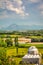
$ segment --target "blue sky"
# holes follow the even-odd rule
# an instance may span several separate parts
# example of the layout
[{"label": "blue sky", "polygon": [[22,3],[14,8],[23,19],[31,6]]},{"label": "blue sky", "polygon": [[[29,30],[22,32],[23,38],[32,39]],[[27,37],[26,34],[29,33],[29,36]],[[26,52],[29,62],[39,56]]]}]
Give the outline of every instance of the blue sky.
[{"label": "blue sky", "polygon": [[0,29],[2,27],[6,27],[12,24],[25,25],[43,25],[43,0],[0,0]]}]

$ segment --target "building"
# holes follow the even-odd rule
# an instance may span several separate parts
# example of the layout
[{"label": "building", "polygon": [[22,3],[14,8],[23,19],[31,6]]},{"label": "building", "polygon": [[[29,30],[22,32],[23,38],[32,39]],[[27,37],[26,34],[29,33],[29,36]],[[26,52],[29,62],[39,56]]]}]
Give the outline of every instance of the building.
[{"label": "building", "polygon": [[40,64],[41,62],[41,56],[38,51],[38,50],[35,46],[31,46],[28,50],[28,52],[22,59],[23,63],[28,64]]},{"label": "building", "polygon": [[19,38],[18,39],[18,43],[25,43],[23,44],[27,43],[31,43],[31,39],[23,37]]}]

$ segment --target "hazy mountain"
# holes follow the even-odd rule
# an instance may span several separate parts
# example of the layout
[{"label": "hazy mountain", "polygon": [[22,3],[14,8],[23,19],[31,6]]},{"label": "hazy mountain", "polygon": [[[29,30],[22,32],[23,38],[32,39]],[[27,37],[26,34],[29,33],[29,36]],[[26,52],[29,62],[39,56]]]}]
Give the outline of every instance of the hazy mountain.
[{"label": "hazy mountain", "polygon": [[11,31],[16,30],[14,31],[19,30],[38,30],[43,29],[43,26],[41,25],[19,25],[13,24],[11,25],[6,28],[2,28],[1,30],[9,30]]}]

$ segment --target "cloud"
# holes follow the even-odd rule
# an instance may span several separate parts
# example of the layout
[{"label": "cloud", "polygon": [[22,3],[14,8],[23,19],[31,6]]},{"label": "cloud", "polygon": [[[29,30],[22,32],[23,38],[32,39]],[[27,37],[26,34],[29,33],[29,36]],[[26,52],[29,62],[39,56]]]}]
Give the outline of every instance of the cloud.
[{"label": "cloud", "polygon": [[15,2],[20,6],[24,3],[20,0],[14,0],[14,2]]},{"label": "cloud", "polygon": [[43,15],[43,11],[41,11],[41,15]]},{"label": "cloud", "polygon": [[1,0],[0,1],[0,8],[2,8],[3,7],[2,2]]},{"label": "cloud", "polygon": [[25,14],[28,16],[31,14],[27,13]]},{"label": "cloud", "polygon": [[6,12],[7,11],[5,11],[1,13],[0,18],[0,19],[5,18],[9,17],[8,16]]},{"label": "cloud", "polygon": [[38,8],[38,9],[43,10],[43,4],[40,4]]},{"label": "cloud", "polygon": [[39,1],[37,0],[30,0],[31,2],[36,3]]},{"label": "cloud", "polygon": [[6,8],[9,10],[16,12],[16,14],[24,15],[25,14],[23,8],[24,7],[15,7],[11,4],[8,4]]},{"label": "cloud", "polygon": [[29,0],[30,3],[37,3],[41,1],[42,0]]},{"label": "cloud", "polygon": [[39,12],[40,10],[41,15],[43,15],[43,4],[40,4],[38,7]]},{"label": "cloud", "polygon": [[22,16],[26,16],[25,15],[27,16],[27,12],[25,12],[25,6],[23,4],[22,0],[1,0],[0,3],[1,3],[0,8],[2,8],[6,10],[12,11],[14,13],[18,14]]}]

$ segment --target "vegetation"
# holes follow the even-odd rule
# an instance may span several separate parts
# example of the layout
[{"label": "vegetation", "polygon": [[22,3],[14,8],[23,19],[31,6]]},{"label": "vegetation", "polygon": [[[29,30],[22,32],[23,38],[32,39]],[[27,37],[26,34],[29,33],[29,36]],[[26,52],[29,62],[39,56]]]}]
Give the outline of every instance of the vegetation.
[{"label": "vegetation", "polygon": [[7,48],[9,46],[13,46],[11,39],[6,39]]},{"label": "vegetation", "polygon": [[[41,54],[42,54],[42,64],[43,62],[43,30],[31,30],[33,31],[30,30],[28,31],[23,32],[17,31],[10,32],[8,33],[9,32],[5,33],[7,32],[2,33],[4,32],[0,33],[0,65],[23,65],[21,64],[22,58],[27,52],[29,47],[32,46],[36,46]],[[18,43],[18,37],[22,37],[29,38],[31,39],[31,43],[21,44]],[[13,37],[15,41],[15,44],[13,46],[12,39]],[[3,38],[7,38],[6,39],[4,42]],[[40,44],[39,45],[39,43],[40,43]]]},{"label": "vegetation", "polygon": [[21,31],[15,31],[9,32],[11,31],[7,32],[1,32],[0,34],[0,38],[8,38],[12,39],[10,38],[20,37],[24,37],[32,39],[32,42],[43,42],[43,30],[30,30],[26,31],[22,32],[24,31],[19,32]]},{"label": "vegetation", "polygon": [[[22,60],[22,57],[28,52],[28,48],[31,46],[36,46],[41,54],[42,54],[42,64],[43,62],[43,44],[33,44],[29,43],[31,44],[22,44],[18,45],[21,47],[20,49],[18,46],[18,54],[16,49],[17,48],[13,46],[5,48],[4,47],[0,47],[0,65],[19,65]],[[23,47],[20,46],[25,46]]]},{"label": "vegetation", "polygon": [[[14,57],[16,62],[17,62],[16,65],[19,65],[20,61],[21,61],[23,56],[28,52],[28,48],[33,45],[34,47],[35,45],[38,49],[40,54],[41,52],[42,56],[42,64],[43,62],[43,44],[37,44],[39,45],[35,44],[25,44],[25,46],[24,48],[22,47],[23,48],[18,48],[18,53],[17,55],[16,48],[17,47],[13,47],[7,48],[7,58],[9,56],[13,56]],[[19,46],[24,46],[23,44]],[[26,48],[27,45],[29,47]],[[42,49],[41,47],[42,45]],[[12,52],[11,53],[11,51],[12,51]]]},{"label": "vegetation", "polygon": [[0,50],[0,65],[4,64],[2,65],[6,64],[4,63],[6,60],[6,50],[5,49],[1,47]]},{"label": "vegetation", "polygon": [[0,41],[0,47],[7,47],[6,41],[5,43],[3,40],[2,38]]},{"label": "vegetation", "polygon": [[18,41],[18,37],[15,37],[15,44],[17,55],[18,53],[18,45],[19,47]]}]

